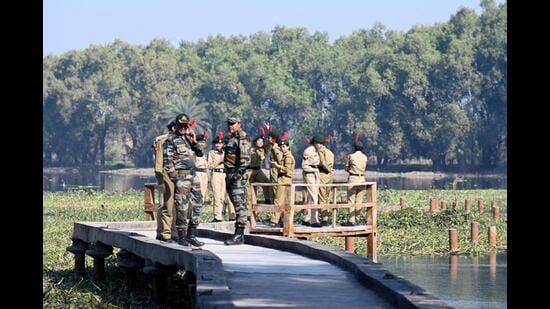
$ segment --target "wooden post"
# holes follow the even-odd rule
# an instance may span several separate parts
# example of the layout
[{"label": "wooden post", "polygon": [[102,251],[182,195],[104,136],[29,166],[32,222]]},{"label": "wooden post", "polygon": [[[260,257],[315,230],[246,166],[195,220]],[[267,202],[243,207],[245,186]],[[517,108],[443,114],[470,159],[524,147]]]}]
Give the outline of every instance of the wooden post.
[{"label": "wooden post", "polygon": [[484,208],[483,201],[480,199],[478,199],[478,210],[479,214],[483,214],[484,212]]},{"label": "wooden post", "polygon": [[453,210],[457,210],[458,206],[457,202],[455,199],[452,204],[452,208]]},{"label": "wooden post", "polygon": [[377,262],[377,234],[378,233],[374,232],[368,236],[367,243],[367,258],[369,259],[373,262]]},{"label": "wooden post", "polygon": [[474,221],[471,224],[471,242],[475,244],[479,243],[478,242],[478,236],[479,226],[478,222]]},{"label": "wooden post", "polygon": [[429,211],[432,212],[438,209],[438,199],[436,198],[431,198],[430,201],[430,206]]},{"label": "wooden post", "polygon": [[446,210],[447,208],[447,206],[446,201],[442,200],[441,202],[441,206],[439,207],[443,210]]},{"label": "wooden post", "polygon": [[[251,208],[250,213],[251,211],[250,220],[250,225],[251,229],[255,229],[256,227],[256,215],[257,199],[255,189],[255,188],[252,183],[250,186],[251,188]],[[214,203],[211,204],[215,207]]]},{"label": "wooden post", "polygon": [[73,238],[72,241],[72,245],[66,248],[66,250],[74,254],[75,260],[75,265],[74,270],[76,274],[84,277],[86,276],[85,253],[87,249],[89,244],[79,239]]},{"label": "wooden post", "polygon": [[352,253],[355,253],[354,237],[352,236],[346,236],[345,239],[345,250]]},{"label": "wooden post", "polygon": [[449,247],[451,252],[456,252],[458,248],[457,237],[457,230],[454,228],[450,228],[452,229],[448,229],[449,233]]},{"label": "wooden post", "polygon": [[[336,227],[337,215],[337,208],[332,208],[332,228],[334,228]],[[333,193],[333,204],[337,204],[337,187],[333,187],[332,189]],[[350,209],[351,211],[351,208]]]},{"label": "wooden post", "polygon": [[471,203],[469,198],[465,199],[465,211],[466,213],[470,213],[471,211]]},{"label": "wooden post", "polygon": [[496,278],[496,253],[497,252],[493,251],[488,254],[489,265],[490,280],[493,284],[495,282]]},{"label": "wooden post", "polygon": [[497,204],[493,202],[492,211],[492,217],[494,220],[498,220],[500,215],[499,207],[495,206]]},{"label": "wooden post", "polygon": [[112,247],[99,242],[96,242],[87,249],[85,253],[93,258],[93,273],[95,277],[98,281],[105,281],[105,258],[112,254],[113,250]]},{"label": "wooden post", "polygon": [[406,203],[405,199],[404,197],[400,197],[400,208],[403,209],[405,207]]},{"label": "wooden post", "polygon": [[495,247],[497,243],[497,231],[496,226],[490,226],[488,230],[488,239],[489,245]]}]

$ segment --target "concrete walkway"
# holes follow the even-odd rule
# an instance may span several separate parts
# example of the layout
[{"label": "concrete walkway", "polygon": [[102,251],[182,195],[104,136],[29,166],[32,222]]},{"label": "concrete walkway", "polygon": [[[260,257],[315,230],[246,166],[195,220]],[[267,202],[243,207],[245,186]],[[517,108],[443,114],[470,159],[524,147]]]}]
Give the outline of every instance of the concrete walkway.
[{"label": "concrete walkway", "polygon": [[[236,307],[251,308],[279,308],[283,307],[306,308],[395,308],[376,294],[359,283],[352,274],[336,266],[326,262],[283,251],[245,244],[236,246],[225,246],[222,242],[208,238],[198,238],[206,243],[202,248],[210,251],[222,259],[226,280],[229,286],[234,303]],[[154,238],[156,232],[139,230],[134,232]]]}]

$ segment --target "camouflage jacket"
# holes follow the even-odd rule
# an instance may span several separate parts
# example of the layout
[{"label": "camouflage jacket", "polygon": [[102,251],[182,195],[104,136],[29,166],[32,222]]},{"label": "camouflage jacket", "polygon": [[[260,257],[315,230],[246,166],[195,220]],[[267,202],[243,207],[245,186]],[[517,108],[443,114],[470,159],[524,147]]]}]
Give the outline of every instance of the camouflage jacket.
[{"label": "camouflage jacket", "polygon": [[224,142],[224,165],[225,169],[229,171],[233,170],[243,175],[244,175],[251,162],[251,142],[245,131],[242,130],[229,137]]},{"label": "camouflage jacket", "polygon": [[175,170],[187,170],[195,168],[194,155],[199,156],[203,156],[203,152],[200,146],[196,143],[192,143],[187,139],[185,135],[179,135],[173,132],[168,135],[163,147],[163,168],[169,173]]}]

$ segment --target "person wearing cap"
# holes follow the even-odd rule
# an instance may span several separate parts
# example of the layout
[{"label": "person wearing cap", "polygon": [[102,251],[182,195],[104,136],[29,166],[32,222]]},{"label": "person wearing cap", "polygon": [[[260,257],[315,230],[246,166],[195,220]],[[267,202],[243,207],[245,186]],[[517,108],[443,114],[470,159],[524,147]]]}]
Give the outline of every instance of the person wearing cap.
[{"label": "person wearing cap", "polygon": [[[348,183],[360,183],[365,181],[365,172],[367,165],[367,156],[362,152],[363,148],[363,144],[358,140],[353,143],[354,152],[348,155],[346,159],[345,169],[349,174]],[[347,192],[349,204],[362,203],[366,191],[364,186],[352,186]],[[354,226],[358,224],[358,220],[361,208],[349,207],[348,221],[342,224],[344,226]]]},{"label": "person wearing cap", "polygon": [[[222,213],[224,205],[224,201],[226,196],[226,174],[224,170],[224,153],[223,148],[224,144],[223,139],[223,135],[218,135],[213,139],[214,149],[209,151],[208,158],[208,167],[212,172],[211,183],[213,196],[214,218],[212,222],[223,222],[223,215]],[[235,211],[233,205],[229,200],[227,204],[228,206],[229,214],[235,216]]]},{"label": "person wearing cap", "polygon": [[[320,180],[320,175],[318,167],[320,162],[319,156],[313,144],[313,140],[311,140],[309,146],[303,151],[302,169],[302,173],[305,184],[319,184]],[[301,224],[308,226],[313,223],[318,224],[319,222],[318,213],[318,209],[305,209],[302,211],[304,218]],[[307,192],[305,204],[317,204],[318,200],[319,186],[306,186]]]},{"label": "person wearing cap", "polygon": [[[262,170],[262,165],[264,161],[266,152],[265,150],[264,141],[262,136],[257,136],[253,141],[253,147],[251,153],[251,163],[249,168],[247,172],[248,174],[248,184],[246,192],[247,200],[249,204],[251,203],[252,193],[253,188],[251,184],[254,182],[269,183],[270,181],[267,177]],[[262,190],[266,204],[271,204],[273,200],[273,187],[269,186],[261,186]]]},{"label": "person wearing cap", "polygon": [[[282,164],[272,160],[271,164],[276,168],[278,172],[277,183],[287,185],[292,183],[292,176],[295,166],[295,160],[290,149],[290,145],[288,141],[280,141],[279,146],[282,153]],[[274,204],[278,207],[284,206],[286,203],[286,198],[290,189],[290,186],[278,186],[275,197]],[[276,212],[272,214],[271,219],[269,226],[274,227],[282,227],[282,224],[279,223],[281,216],[281,212]]]},{"label": "person wearing cap", "polygon": [[238,245],[244,243],[244,231],[247,221],[247,208],[245,190],[248,180],[247,170],[251,161],[250,156],[251,144],[250,139],[246,133],[241,127],[241,122],[239,118],[235,117],[229,117],[227,121],[229,136],[224,146],[224,167],[226,174],[226,187],[230,198],[235,208],[236,215],[235,230],[232,237],[224,241],[224,245]]},{"label": "person wearing cap", "polygon": [[[318,153],[320,161],[319,162],[320,184],[327,184],[332,183],[334,160],[334,153],[325,146],[325,142],[322,137],[318,136],[314,136],[312,140],[313,145],[316,149]],[[330,187],[319,187],[319,196],[318,200],[319,204],[329,204],[329,197],[331,189]],[[312,223],[310,227],[320,227],[329,225],[328,220],[330,213],[328,209],[323,209],[321,212],[321,223]]]},{"label": "person wearing cap", "polygon": [[[205,243],[199,241],[196,236],[201,210],[203,203],[203,198],[200,189],[200,181],[195,171],[195,167],[194,156],[203,156],[203,151],[197,142],[195,133],[189,126],[189,117],[185,114],[178,114],[175,121],[176,124],[175,131],[170,133],[163,147],[163,167],[175,186],[174,198],[174,202],[176,210],[176,227],[178,239],[178,243],[184,246],[201,246]],[[171,241],[163,238],[162,241]]]},{"label": "person wearing cap", "polygon": [[174,222],[174,200],[173,196],[174,192],[174,185],[163,167],[163,145],[167,138],[170,132],[173,132],[175,126],[175,122],[173,119],[167,126],[168,132],[156,137],[152,146],[153,148],[154,173],[159,187],[161,205],[157,211],[157,226],[156,237],[158,240],[165,239],[177,239]]},{"label": "person wearing cap", "polygon": [[[195,158],[195,162],[196,168],[195,167],[196,174],[200,180],[200,190],[203,197],[203,203],[208,201],[208,196],[207,192],[208,184],[208,177],[207,160],[206,156],[198,156],[198,154]],[[206,148],[206,142],[205,135],[199,134],[196,138],[197,142],[203,151],[203,155]]]}]

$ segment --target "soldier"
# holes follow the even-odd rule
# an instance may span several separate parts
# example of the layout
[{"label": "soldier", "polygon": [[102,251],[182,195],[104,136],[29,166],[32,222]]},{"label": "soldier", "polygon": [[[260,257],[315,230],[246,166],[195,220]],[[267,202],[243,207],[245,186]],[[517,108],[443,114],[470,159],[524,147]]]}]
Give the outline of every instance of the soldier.
[{"label": "soldier", "polygon": [[[207,160],[206,156],[200,156],[196,155],[195,161],[196,169],[195,167],[196,174],[199,178],[200,182],[200,190],[203,197],[203,202],[207,202],[208,200],[207,187],[208,189],[208,177]],[[196,136],[196,138],[199,145],[203,150],[206,149],[206,142],[204,133]]]},{"label": "soldier", "polygon": [[[319,136],[313,136],[312,142],[318,153],[320,161],[319,165],[320,179],[320,184],[327,184],[332,183],[333,170],[334,162],[334,153],[324,146],[325,141]],[[328,187],[321,187],[319,190],[319,198],[318,200],[319,204],[326,204],[329,202],[330,188]],[[321,212],[322,221],[319,223],[315,223],[311,224],[311,227],[329,226],[328,220],[329,214],[329,209],[323,209]]]},{"label": "soldier", "polygon": [[[362,153],[363,145],[358,139],[357,136],[353,145],[354,152],[347,157],[346,162],[345,169],[349,174],[348,183],[358,183],[366,181],[364,177],[367,164],[367,156]],[[352,204],[358,203],[362,203],[365,192],[364,186],[357,186],[349,188],[348,192],[348,202]],[[344,226],[354,226],[358,224],[359,215],[361,208],[349,208],[348,221],[342,224]]]},{"label": "soldier", "polygon": [[[282,153],[278,145],[279,139],[277,133],[273,131],[268,133],[268,141],[267,150],[269,154],[269,162],[275,162],[281,165],[282,161]],[[270,181],[277,184],[278,172],[277,168],[272,165],[270,167]],[[274,194],[278,190],[274,187]]]},{"label": "soldier", "polygon": [[[302,171],[304,182],[308,184],[320,184],[320,175],[318,167],[319,163],[320,163],[319,156],[314,146],[312,141],[308,140],[309,146],[303,151]],[[312,223],[319,224],[318,213],[318,209],[303,209],[304,218],[302,224],[308,226]],[[318,200],[319,186],[307,186],[307,194],[305,202],[307,204],[317,204]]]},{"label": "soldier", "polygon": [[[196,238],[196,230],[199,223],[199,218],[203,202],[203,198],[200,189],[200,181],[194,170],[196,165],[193,161],[193,156],[203,156],[203,151],[197,143],[195,134],[189,126],[189,117],[185,114],[179,114],[176,118],[176,128],[174,132],[170,133],[164,145],[164,157],[163,166],[175,186],[174,202],[176,207],[176,226],[178,239],[178,243],[184,246],[194,245],[199,247],[205,244]],[[189,214],[191,218],[187,223]]]},{"label": "soldier", "polygon": [[[295,160],[290,150],[290,146],[288,141],[284,138],[287,134],[283,134],[282,140],[279,144],[283,157],[282,158],[282,163],[280,164],[275,161],[271,162],[272,166],[273,166],[277,169],[278,173],[277,184],[292,184],[292,176],[295,166]],[[287,186],[278,186],[275,197],[274,204],[278,207],[285,205],[287,201],[287,197],[290,188]],[[283,225],[279,223],[281,216],[281,212],[275,212],[271,217],[271,221],[268,226],[275,227],[280,227]]]},{"label": "soldier", "polygon": [[[262,170],[262,165],[264,161],[266,152],[265,150],[263,137],[262,135],[255,138],[253,142],[254,147],[252,148],[251,155],[251,163],[247,173],[248,173],[248,180],[249,182],[247,188],[247,200],[250,205],[251,200],[252,190],[255,190],[250,183],[257,182],[263,182],[267,183],[271,181],[267,177]],[[273,187],[262,187],[263,192],[266,205],[267,204],[271,204],[273,195]]]},{"label": "soldier", "polygon": [[228,130],[230,135],[224,146],[224,166],[226,173],[226,187],[236,212],[235,232],[231,238],[224,241],[225,245],[238,245],[244,243],[244,231],[247,221],[247,207],[245,194],[244,190],[247,184],[248,179],[247,170],[250,164],[250,158],[251,142],[245,131],[241,130],[241,123],[239,118],[230,116],[227,120]]},{"label": "soldier", "polygon": [[172,121],[167,125],[168,133],[156,137],[153,145],[154,153],[154,172],[159,186],[160,198],[162,203],[157,212],[157,232],[156,239],[161,240],[170,241],[172,234],[172,230],[174,210],[174,185],[167,174],[163,167],[163,145],[167,138],[170,132],[173,132],[175,125],[175,121]]},{"label": "soldier", "polygon": [[[223,222],[223,217],[222,212],[226,195],[226,175],[224,169],[223,132],[219,132],[217,137],[213,141],[214,147],[215,149],[211,150],[208,155],[208,167],[212,172],[211,183],[213,195],[214,219],[212,222]],[[229,211],[231,215],[235,215],[235,211],[232,204],[229,201],[228,205]]]}]

